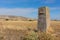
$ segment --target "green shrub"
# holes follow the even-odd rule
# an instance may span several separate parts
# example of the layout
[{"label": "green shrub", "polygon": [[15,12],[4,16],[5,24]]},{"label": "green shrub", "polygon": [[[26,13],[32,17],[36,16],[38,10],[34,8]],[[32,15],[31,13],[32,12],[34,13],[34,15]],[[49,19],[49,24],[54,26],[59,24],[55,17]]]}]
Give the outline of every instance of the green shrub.
[{"label": "green shrub", "polygon": [[24,40],[38,40],[38,35],[33,31],[31,32],[22,39]]},{"label": "green shrub", "polygon": [[34,21],[30,19],[29,21]]},{"label": "green shrub", "polygon": [[55,37],[50,34],[44,33],[39,32],[29,31],[29,33],[23,37],[23,40],[55,40]]},{"label": "green shrub", "polygon": [[7,21],[9,21],[9,19],[4,19]]}]

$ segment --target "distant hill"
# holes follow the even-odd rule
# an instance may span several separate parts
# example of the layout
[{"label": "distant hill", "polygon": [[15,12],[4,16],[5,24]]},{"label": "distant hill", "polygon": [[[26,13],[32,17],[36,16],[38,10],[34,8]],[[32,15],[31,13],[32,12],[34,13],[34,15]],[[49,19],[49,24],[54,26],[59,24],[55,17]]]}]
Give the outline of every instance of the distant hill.
[{"label": "distant hill", "polygon": [[20,16],[16,16],[4,15],[0,15],[0,21],[31,21],[36,19],[32,19]]}]

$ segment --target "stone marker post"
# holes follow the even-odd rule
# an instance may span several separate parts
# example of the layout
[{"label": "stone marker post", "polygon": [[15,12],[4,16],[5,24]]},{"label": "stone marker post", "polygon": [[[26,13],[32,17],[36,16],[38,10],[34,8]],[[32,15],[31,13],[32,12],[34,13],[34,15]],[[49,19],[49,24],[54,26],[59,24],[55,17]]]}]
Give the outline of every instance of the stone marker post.
[{"label": "stone marker post", "polygon": [[47,27],[48,29],[50,25],[50,20],[49,9],[48,7],[42,7],[38,9],[38,30],[40,30],[42,32],[46,32],[47,31]]}]

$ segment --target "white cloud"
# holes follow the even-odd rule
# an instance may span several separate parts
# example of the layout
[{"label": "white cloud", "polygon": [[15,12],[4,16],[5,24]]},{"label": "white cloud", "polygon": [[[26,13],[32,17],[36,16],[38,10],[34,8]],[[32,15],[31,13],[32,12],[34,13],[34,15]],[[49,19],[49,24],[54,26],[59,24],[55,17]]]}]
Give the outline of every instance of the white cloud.
[{"label": "white cloud", "polygon": [[37,9],[33,8],[0,8],[0,15],[24,15],[29,14],[35,12],[37,12]]},{"label": "white cloud", "polygon": [[60,7],[50,7],[51,10],[60,10]]}]

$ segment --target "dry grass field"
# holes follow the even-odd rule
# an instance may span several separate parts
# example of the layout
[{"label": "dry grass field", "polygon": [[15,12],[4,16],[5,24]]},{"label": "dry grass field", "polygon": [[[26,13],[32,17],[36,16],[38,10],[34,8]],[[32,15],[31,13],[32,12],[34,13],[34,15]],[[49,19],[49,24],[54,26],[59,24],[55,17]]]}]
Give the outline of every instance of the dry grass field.
[{"label": "dry grass field", "polygon": [[51,23],[51,27],[52,27],[57,38],[57,40],[60,40],[60,21],[52,21]]},{"label": "dry grass field", "polygon": [[[8,37],[12,37],[12,40],[16,40],[16,39],[13,39],[13,36],[17,35],[16,36],[21,34],[23,35],[24,31],[26,31],[27,29],[32,29],[33,30],[37,28],[37,21],[0,21],[0,30],[2,30],[2,34],[4,34],[4,35],[10,35],[6,37],[7,40],[9,39],[7,39]],[[58,40],[60,40],[60,21],[51,21],[51,24],[50,23],[51,27],[54,30],[54,35],[56,35],[58,39]],[[17,37],[14,37],[14,38],[17,38],[18,39]],[[22,30],[22,32],[20,30]],[[12,35],[14,35],[12,36]],[[1,32],[1,31],[0,31]],[[1,34],[0,34],[1,35]]]},{"label": "dry grass field", "polygon": [[[32,29],[36,29],[37,27],[37,21],[0,21],[0,28],[4,28],[4,29],[8,28],[9,29],[22,30],[26,30],[28,28]],[[55,29],[55,32],[60,32],[60,21],[51,21],[51,24],[50,24],[54,31]]]},{"label": "dry grass field", "polygon": [[36,28],[37,24],[37,21],[1,21],[0,24],[0,28],[1,26],[5,29],[8,28],[9,29],[22,30],[26,30],[28,28],[32,28],[30,29]]},{"label": "dry grass field", "polygon": [[[37,21],[0,21],[0,29],[2,26],[5,30],[5,28],[12,29],[20,30],[24,30],[28,28],[34,29],[37,28]],[[60,32],[60,21],[51,21],[50,24],[54,31],[55,30],[56,32]]]}]

